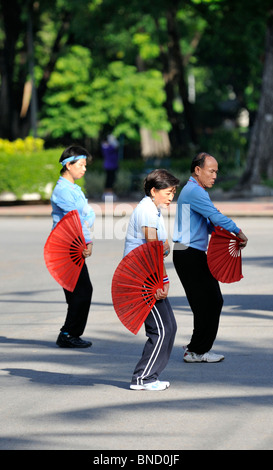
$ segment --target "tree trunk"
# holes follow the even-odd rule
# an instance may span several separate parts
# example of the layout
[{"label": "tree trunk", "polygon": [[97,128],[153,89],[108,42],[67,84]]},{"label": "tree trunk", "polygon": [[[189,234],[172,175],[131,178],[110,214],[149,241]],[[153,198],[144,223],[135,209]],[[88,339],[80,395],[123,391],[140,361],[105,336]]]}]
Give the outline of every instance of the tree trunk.
[{"label": "tree trunk", "polygon": [[172,78],[173,83],[177,83],[178,88],[181,99],[183,103],[186,125],[188,129],[190,138],[192,143],[197,144],[197,139],[193,117],[192,106],[188,98],[188,89],[185,77],[184,65],[183,56],[181,52],[179,41],[179,35],[177,30],[176,19],[176,7],[171,7],[167,13],[167,23],[169,42],[168,46],[169,56],[169,74]]},{"label": "tree trunk", "polygon": [[[27,27],[26,22],[21,21],[22,8],[22,3],[16,0],[2,1],[2,9],[5,37],[4,46],[2,51],[0,51],[0,106],[1,110],[0,119],[0,137],[11,140],[11,141],[19,137],[24,138],[29,134],[30,127],[35,128],[35,123],[30,120],[31,115],[29,107],[27,105],[22,115],[21,113],[24,90],[26,83],[28,69],[26,65],[26,59],[30,60],[34,57],[27,57],[27,52],[25,49],[20,58],[20,64],[19,79],[14,82],[14,67],[16,55],[16,45],[20,34],[26,38],[27,32]],[[41,109],[44,95],[47,89],[48,82],[53,71],[61,49],[63,46],[63,39],[66,34],[66,43],[70,36],[69,28],[70,24],[70,14],[65,12],[63,16],[62,22],[50,55],[49,61],[45,69],[37,90],[38,110]],[[32,2],[28,3],[32,9]],[[35,14],[40,15],[39,10]],[[34,29],[34,41],[36,31]]]},{"label": "tree trunk", "polygon": [[[171,124],[171,129],[169,133],[170,140],[173,154],[181,155],[181,149],[183,142],[182,143],[181,130],[183,125],[183,121],[182,114],[174,111],[173,104],[175,96],[174,91],[174,78],[170,72],[169,65],[169,59],[164,47],[162,44],[159,44],[160,52],[160,59],[162,66],[162,74],[165,85],[164,90],[165,88],[166,98],[164,104],[167,114],[169,123]],[[158,32],[160,32],[159,23],[156,17],[155,22]]]},{"label": "tree trunk", "polygon": [[273,78],[273,10],[271,10],[266,33],[265,58],[262,82],[261,95],[257,115],[252,130],[249,148],[247,158],[247,164],[246,169],[241,179],[240,184],[241,187],[250,187],[254,184],[259,184],[262,176],[268,178],[273,178]]},{"label": "tree trunk", "polygon": [[20,104],[18,108],[18,93],[15,91],[13,83],[13,78],[15,55],[15,50],[16,44],[21,27],[20,15],[18,13],[20,9],[17,0],[13,1],[6,1],[2,3],[2,8],[5,36],[4,46],[1,55],[1,71],[0,69],[1,77],[0,100],[1,111],[0,118],[0,137],[12,140],[15,136],[16,125],[20,109]]},{"label": "tree trunk", "polygon": [[65,42],[68,43],[71,36],[69,32],[71,18],[70,14],[65,12],[62,19],[62,22],[52,48],[49,60],[47,64],[44,69],[43,75],[40,81],[37,91],[38,104],[38,108],[41,109],[43,102],[44,95],[45,95],[50,77],[55,67],[57,61],[59,57],[64,40],[64,37],[67,33],[68,35]]}]

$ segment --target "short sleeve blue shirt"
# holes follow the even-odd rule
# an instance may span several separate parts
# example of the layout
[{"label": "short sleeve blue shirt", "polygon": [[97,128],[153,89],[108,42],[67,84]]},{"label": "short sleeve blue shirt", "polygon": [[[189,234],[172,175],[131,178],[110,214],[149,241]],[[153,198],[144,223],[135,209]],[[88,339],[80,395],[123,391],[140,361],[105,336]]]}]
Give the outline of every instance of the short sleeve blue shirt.
[{"label": "short sleeve blue shirt", "polygon": [[164,223],[163,217],[160,210],[156,206],[149,196],[145,196],[139,203],[132,213],[128,226],[125,242],[124,256],[128,254],[130,251],[146,242],[144,234],[144,227],[149,227],[157,229],[157,234],[158,240],[165,242],[167,236]]}]

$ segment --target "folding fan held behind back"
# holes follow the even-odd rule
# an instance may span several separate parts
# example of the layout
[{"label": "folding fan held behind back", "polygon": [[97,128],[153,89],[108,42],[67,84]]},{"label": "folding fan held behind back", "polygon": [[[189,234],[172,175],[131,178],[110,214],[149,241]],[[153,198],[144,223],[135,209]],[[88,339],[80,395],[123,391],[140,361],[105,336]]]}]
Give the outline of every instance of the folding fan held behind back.
[{"label": "folding fan held behind back", "polygon": [[139,333],[138,332],[156,301],[154,294],[158,288],[163,288],[163,243],[160,241],[153,241],[141,245],[130,252],[122,259],[115,271],[112,281],[112,295],[113,305],[119,319],[128,330],[135,334]]},{"label": "folding fan held behind back", "polygon": [[44,257],[46,265],[50,273],[57,282],[63,287],[69,291],[73,292],[79,277],[82,267],[84,263],[84,259],[81,252],[86,248],[85,240],[82,231],[81,221],[77,210],[74,210],[67,213],[58,223],[49,236],[44,247]]},{"label": "folding fan held behind back", "polygon": [[232,234],[226,230],[220,227],[215,227],[215,231],[212,233],[207,252],[207,259],[209,268],[213,276],[219,281],[225,283],[229,283],[236,282],[243,278],[242,271],[242,266],[241,249],[239,245],[240,241],[240,238]]}]

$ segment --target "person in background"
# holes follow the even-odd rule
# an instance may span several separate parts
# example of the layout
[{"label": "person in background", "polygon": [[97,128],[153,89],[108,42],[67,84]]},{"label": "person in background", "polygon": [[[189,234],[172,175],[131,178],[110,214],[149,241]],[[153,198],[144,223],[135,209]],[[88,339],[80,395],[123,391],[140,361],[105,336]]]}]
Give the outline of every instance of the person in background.
[{"label": "person in background", "polygon": [[[80,146],[70,145],[62,154],[59,161],[62,166],[60,173],[61,175],[53,191],[51,198],[53,224],[52,230],[64,215],[73,210],[77,210],[81,221],[84,236],[87,247],[82,254],[84,258],[91,256],[92,252],[92,244],[90,230],[93,225],[95,218],[95,214],[79,185],[75,184],[75,181],[83,177],[86,171],[86,162],[91,160],[91,156],[87,150]],[[84,331],[89,313],[91,302],[93,289],[86,264],[84,263],[77,283],[73,292],[64,289],[65,296],[68,307],[65,321],[62,327],[56,343],[59,347],[66,348],[85,348],[92,345],[91,341],[86,341],[80,338]]]},{"label": "person in background", "polygon": [[[142,390],[159,391],[167,389],[171,384],[166,381],[160,381],[159,376],[167,364],[173,347],[176,331],[176,321],[171,306],[167,297],[169,288],[169,279],[164,265],[164,270],[163,289],[158,289],[155,295],[156,302],[145,321],[145,329],[148,339],[144,347],[143,353],[134,370],[131,382],[130,389],[135,390]],[[162,214],[160,209],[168,207],[172,202],[179,180],[172,175],[167,170],[161,169],[152,171],[144,180],[145,197],[139,203],[131,215],[128,227],[125,241],[124,256],[137,247],[148,242],[160,239],[163,243],[163,248],[164,256],[168,255],[170,250]]]},{"label": "person in background", "polygon": [[215,158],[204,152],[197,155],[193,160],[191,166],[191,176],[179,195],[176,211],[173,239],[174,243],[173,260],[176,271],[184,288],[188,301],[193,313],[193,321],[194,327],[191,340],[184,351],[184,362],[218,362],[223,360],[225,356],[210,351],[217,335],[221,310],[223,305],[223,300],[218,281],[211,274],[207,264],[206,252],[208,245],[208,238],[214,226],[219,226],[237,235],[241,240],[241,247],[246,246],[248,239],[239,227],[229,218],[218,211],[212,202],[206,189],[213,186],[217,177],[218,169],[218,164]]},{"label": "person in background", "polygon": [[108,197],[114,200],[118,199],[114,193],[114,186],[116,179],[116,175],[119,165],[119,144],[117,139],[112,135],[108,135],[106,140],[103,141],[101,146],[104,163],[104,167],[106,174],[105,186],[103,196],[103,201]]}]

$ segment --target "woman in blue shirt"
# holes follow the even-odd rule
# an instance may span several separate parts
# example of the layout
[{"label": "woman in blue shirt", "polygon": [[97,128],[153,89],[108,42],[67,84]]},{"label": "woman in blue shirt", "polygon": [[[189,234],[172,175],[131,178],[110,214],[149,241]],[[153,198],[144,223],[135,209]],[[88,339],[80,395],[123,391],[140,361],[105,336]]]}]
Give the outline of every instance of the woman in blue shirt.
[{"label": "woman in blue shirt", "polygon": [[[90,231],[95,219],[95,214],[92,208],[88,204],[88,202],[80,187],[74,182],[85,175],[87,160],[91,160],[91,157],[87,150],[79,146],[69,146],[62,154],[59,161],[62,164],[61,175],[53,191],[51,199],[53,224],[52,230],[65,214],[73,210],[77,210],[81,221],[84,236],[87,247],[82,254],[84,258],[91,256],[92,252],[92,244]],[[83,348],[91,346],[92,342],[83,340],[79,337],[83,334],[85,328],[89,312],[93,290],[86,264],[84,263],[77,283],[73,293],[64,289],[65,296],[68,307],[65,322],[57,339],[57,345],[61,347],[70,348]]]},{"label": "woman in blue shirt", "polygon": [[206,153],[200,153],[193,159],[191,167],[192,176],[182,190],[178,199],[174,229],[173,241],[175,242],[173,253],[173,259],[175,268],[183,286],[193,314],[194,330],[190,341],[184,353],[184,362],[218,362],[224,359],[224,356],[210,351],[217,334],[223,300],[218,281],[211,274],[208,267],[206,254],[209,234],[213,230],[213,226],[220,226],[231,232],[235,233],[242,240],[241,247],[246,246],[247,238],[232,220],[219,212],[211,201],[206,189],[212,187],[217,177],[218,165],[215,158]]},{"label": "woman in blue shirt", "polygon": [[[144,347],[141,359],[138,362],[133,373],[130,388],[133,390],[145,390],[158,391],[167,389],[170,385],[169,382],[158,380],[159,375],[167,365],[172,350],[176,332],[176,321],[170,304],[167,298],[169,287],[169,280],[164,266],[163,289],[158,289],[155,295],[156,302],[145,321],[145,329],[148,339]],[[173,199],[179,180],[172,175],[167,170],[159,169],[151,172],[145,179],[144,186],[146,196],[142,199],[134,211],[129,222],[125,243],[124,256],[134,249],[142,244],[156,240],[162,240],[164,255],[167,256],[170,250],[163,219],[160,208],[169,206]]]}]

